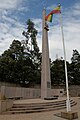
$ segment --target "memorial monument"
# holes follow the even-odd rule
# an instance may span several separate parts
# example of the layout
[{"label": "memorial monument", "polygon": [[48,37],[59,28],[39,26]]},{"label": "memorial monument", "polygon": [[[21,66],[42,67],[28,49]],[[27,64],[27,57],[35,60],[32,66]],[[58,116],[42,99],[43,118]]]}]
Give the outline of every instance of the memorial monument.
[{"label": "memorial monument", "polygon": [[48,33],[49,29],[47,24],[45,20],[46,12],[45,8],[43,11],[42,26],[42,66],[41,70],[42,68],[41,75],[41,98],[43,99],[49,97],[51,97],[51,83],[50,72],[50,68],[49,53],[48,38]]}]

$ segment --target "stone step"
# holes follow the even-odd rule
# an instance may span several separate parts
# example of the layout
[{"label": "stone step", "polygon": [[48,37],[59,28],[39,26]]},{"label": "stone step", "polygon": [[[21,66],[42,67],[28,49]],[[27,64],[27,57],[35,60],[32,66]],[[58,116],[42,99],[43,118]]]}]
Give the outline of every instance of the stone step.
[{"label": "stone step", "polygon": [[[19,108],[28,107],[41,106],[48,106],[55,105],[53,106],[61,104],[66,104],[66,101],[57,102],[55,101],[56,102],[51,102],[43,103],[39,103],[27,104],[28,103],[24,104],[13,104],[13,108],[16,108],[19,107],[17,108],[21,107]],[[70,100],[70,103],[75,102],[72,100]]]},{"label": "stone step", "polygon": [[67,108],[64,106],[60,107],[54,108],[43,109],[39,109],[31,110],[33,109],[28,110],[16,111],[9,111],[2,113],[5,114],[18,114],[29,113],[42,112],[54,110],[57,110]]},{"label": "stone step", "polygon": [[39,106],[29,107],[17,108],[11,108],[10,111],[15,111],[20,110],[18,111],[23,110],[27,110],[25,109],[30,110],[33,109],[31,110],[40,109],[44,109],[51,108],[55,107],[53,108],[61,106],[65,106],[65,104],[60,104],[62,105],[58,105],[54,106],[55,105],[49,106]]},{"label": "stone step", "polygon": [[[56,104],[53,103],[53,104],[49,102],[48,101],[48,105],[47,103],[45,104],[41,104],[41,102],[38,106],[38,104],[33,105],[33,103],[31,107],[30,104],[27,106],[27,103],[25,107],[24,104],[21,104],[21,107],[19,103],[19,106],[15,107],[14,106],[9,110],[5,112],[2,113],[5,114],[17,114],[30,113],[41,112],[46,111],[57,110],[66,108],[66,101],[63,101],[65,102],[61,102]],[[72,100],[70,100],[71,104],[71,106],[77,105],[76,104],[76,102]]]},{"label": "stone step", "polygon": [[[37,106],[37,105],[39,106],[44,105],[42,106],[49,105],[47,106],[51,105],[54,105],[66,103],[66,100],[62,100],[64,101],[57,101],[51,102],[39,103],[32,103],[28,104],[30,103],[26,104],[21,103],[19,104],[13,104],[13,107],[17,108],[18,107],[28,107]],[[70,100],[71,103],[73,100]]]},{"label": "stone step", "polygon": [[55,107],[55,105],[64,104],[66,102],[61,102],[63,103],[54,103],[56,104],[52,103],[42,104],[36,104],[32,105],[24,104],[17,105],[13,105],[13,108],[20,108],[18,107],[22,108],[25,107],[29,107],[42,106],[50,106],[54,105]]},{"label": "stone step", "polygon": [[[49,105],[49,104],[44,106],[42,105],[30,106],[19,106],[15,107],[13,106],[10,110],[10,111],[19,110],[19,111],[22,110],[29,109],[27,110],[34,109],[40,109],[49,108],[62,106],[66,106],[66,103],[63,103],[59,104],[54,104],[56,105],[52,104],[54,105]],[[74,105],[75,104],[74,100],[72,103],[71,101],[71,105]]]},{"label": "stone step", "polygon": [[[32,106],[28,107],[26,107],[20,108],[21,107],[15,108],[11,108],[10,111],[16,111],[20,110],[18,111],[27,110],[25,109],[29,110],[33,110],[38,109],[36,110],[41,109],[56,108],[59,107],[66,106],[66,104],[64,102],[63,104],[51,105],[52,106],[48,105],[42,106],[43,105],[39,106],[30,107]],[[70,104],[72,105],[70,106],[73,106],[77,103],[74,102]]]}]

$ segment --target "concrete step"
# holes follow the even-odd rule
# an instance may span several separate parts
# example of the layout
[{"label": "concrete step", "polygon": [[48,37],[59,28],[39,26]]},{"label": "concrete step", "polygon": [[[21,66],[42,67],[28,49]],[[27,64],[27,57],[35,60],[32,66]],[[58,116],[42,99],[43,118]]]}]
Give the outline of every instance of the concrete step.
[{"label": "concrete step", "polygon": [[[27,110],[34,109],[42,109],[47,108],[45,109],[50,108],[55,107],[53,108],[58,107],[62,106],[60,107],[65,106],[66,106],[66,105],[65,101],[64,103],[55,104],[51,104],[41,105],[29,106],[24,105],[26,106],[20,106],[14,107],[14,106],[9,110],[12,111],[20,110],[18,111],[22,110],[26,110],[27,108]],[[73,101],[72,100],[71,105],[74,105],[76,103]]]},{"label": "concrete step", "polygon": [[[66,101],[60,101],[58,102],[54,101],[56,102],[51,102],[43,103],[39,103],[27,104],[13,104],[13,108],[21,108],[26,107],[29,108],[27,107],[31,108],[30,107],[43,106],[50,106],[54,105],[55,106],[61,104],[66,104]],[[75,101],[71,100],[70,99],[70,103],[73,103]]]},{"label": "concrete step", "polygon": [[31,107],[27,107],[19,108],[21,107],[15,108],[11,108],[10,111],[13,111],[20,110],[18,111],[23,110],[27,110],[25,109],[29,110],[33,109],[31,110],[40,109],[44,109],[51,108],[55,107],[53,108],[58,107],[62,106],[61,107],[66,105],[64,104],[59,104],[61,105],[57,105],[53,106],[55,105],[49,106],[35,106],[33,107],[29,106]]},{"label": "concrete step", "polygon": [[[65,100],[63,101],[57,101],[53,102],[39,103],[25,104],[14,104],[12,108],[9,110],[5,112],[2,113],[5,114],[16,114],[27,113],[40,112],[46,111],[57,110],[66,108],[66,101]],[[72,100],[70,100],[71,106],[77,105],[76,104],[76,102]]]},{"label": "concrete step", "polygon": [[[66,103],[66,100],[61,100],[63,101],[57,101],[51,102],[39,103],[32,103],[28,104],[30,103],[26,104],[21,103],[19,104],[13,104],[13,107],[17,108],[18,107],[29,107],[38,106],[36,105],[40,106],[43,105],[41,106],[45,106],[48,105],[46,106],[55,105],[62,104]],[[70,102],[73,102],[73,100],[70,100]]]},{"label": "concrete step", "polygon": [[35,107],[39,106],[38,107],[42,106],[46,107],[44,106],[55,106],[61,104],[62,104],[62,105],[66,103],[64,102],[60,103],[54,103],[56,104],[53,103],[41,104],[30,105],[24,104],[26,105],[20,104],[22,105],[13,105],[13,108],[23,108],[27,107],[28,108]]},{"label": "concrete step", "polygon": [[25,103],[27,104],[21,103],[14,104],[12,105],[16,107],[19,106],[26,106],[24,105],[29,106],[42,105],[51,104],[49,105],[53,104],[57,104],[65,102],[67,100],[64,100],[60,101],[48,102],[36,103]]},{"label": "concrete step", "polygon": [[66,107],[64,106],[55,108],[41,109],[43,108],[39,109],[41,108],[37,109],[32,110],[34,109],[27,110],[17,111],[9,111],[2,113],[5,114],[18,114],[29,113],[42,112],[54,110],[64,109]]}]

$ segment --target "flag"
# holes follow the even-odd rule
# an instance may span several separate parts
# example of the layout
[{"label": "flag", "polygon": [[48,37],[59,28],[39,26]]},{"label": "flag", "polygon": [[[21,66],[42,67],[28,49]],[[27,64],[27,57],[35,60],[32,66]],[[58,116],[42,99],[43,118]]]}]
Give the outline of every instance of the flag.
[{"label": "flag", "polygon": [[48,14],[45,19],[50,22],[52,22],[52,20],[53,14]]},{"label": "flag", "polygon": [[60,5],[57,7],[48,14],[45,18],[46,21],[52,22],[53,13],[54,14],[56,14],[61,13],[60,6]]}]

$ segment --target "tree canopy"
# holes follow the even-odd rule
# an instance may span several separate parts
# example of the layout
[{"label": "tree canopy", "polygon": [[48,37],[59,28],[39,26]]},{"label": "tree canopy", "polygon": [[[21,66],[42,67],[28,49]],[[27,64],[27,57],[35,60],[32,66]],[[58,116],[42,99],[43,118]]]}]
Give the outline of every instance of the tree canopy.
[{"label": "tree canopy", "polygon": [[[25,36],[25,39],[20,41],[21,40],[13,40],[8,50],[5,50],[3,54],[0,57],[0,81],[5,82],[20,84],[22,86],[30,86],[36,84],[40,84],[41,78],[41,60],[42,54],[39,50],[38,44],[37,43],[37,39],[36,39],[38,32],[35,28],[35,26],[33,22],[29,19],[26,24],[27,28],[25,32],[24,30],[21,34]],[[69,85],[80,85],[80,54],[76,48],[73,52],[71,59],[71,63],[67,62],[68,73]],[[50,62],[51,66],[50,71],[51,69],[51,81],[52,85],[65,85],[65,79],[64,64],[64,60],[60,59],[56,59],[56,60]]]}]

